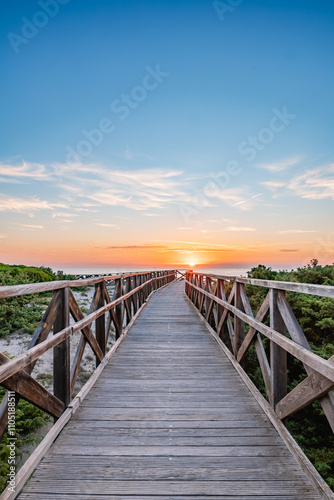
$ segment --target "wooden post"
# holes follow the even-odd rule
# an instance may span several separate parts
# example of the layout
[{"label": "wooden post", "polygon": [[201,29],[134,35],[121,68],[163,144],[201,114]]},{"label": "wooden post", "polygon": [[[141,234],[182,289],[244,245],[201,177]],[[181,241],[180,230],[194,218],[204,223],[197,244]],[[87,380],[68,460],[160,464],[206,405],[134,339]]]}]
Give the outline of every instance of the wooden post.
[{"label": "wooden post", "polygon": [[[70,336],[53,349],[54,360],[53,375],[54,395],[64,403],[66,408],[70,402]],[[69,326],[69,288],[67,287],[59,291],[59,307],[57,316],[54,323],[53,332],[55,334]]]},{"label": "wooden post", "polygon": [[[119,338],[122,333],[123,325],[123,303],[121,303],[115,307],[115,313],[116,321],[115,330],[116,330],[115,334],[116,340]],[[122,278],[118,278],[115,282],[115,288],[114,299],[116,299],[122,296]]]},{"label": "wooden post", "polygon": [[[132,299],[130,298],[126,300],[126,324],[129,324],[131,320],[132,316]],[[127,277],[125,280],[125,293],[127,293],[131,291],[132,289],[132,282],[131,277]]]},{"label": "wooden post", "polygon": [[[103,314],[95,320],[95,334],[97,342],[104,356],[106,349],[106,342],[105,319],[105,315]],[[104,295],[103,290],[102,283],[95,284],[96,293],[99,293],[99,297],[96,309],[103,307],[105,302],[104,299]],[[96,356],[96,368],[100,363],[99,359]]]},{"label": "wooden post", "polygon": [[185,286],[185,293],[189,298],[189,286],[187,282],[188,279],[189,281],[190,275],[190,274],[187,270],[185,278],[186,281]]},{"label": "wooden post", "polygon": [[[197,307],[198,307],[200,313],[203,314],[203,305],[205,298],[204,294],[198,292],[198,303]],[[197,281],[197,285],[202,289],[206,288],[204,286],[204,284],[203,277],[204,276],[200,275]]]},{"label": "wooden post", "polygon": [[[145,301],[146,301],[149,295],[150,291],[150,283],[146,283],[148,284],[145,287]],[[148,282],[150,278],[150,273],[146,273],[148,274],[145,274],[145,281]]]},{"label": "wooden post", "polygon": [[[221,334],[223,329],[222,325],[219,329],[220,320],[224,311],[224,308],[220,305],[216,304],[216,330],[219,337],[221,337]],[[225,281],[222,279],[218,279],[217,282],[217,297],[224,300],[226,299],[224,291],[224,287]]]},{"label": "wooden post", "polygon": [[[270,341],[270,357],[271,379],[271,386],[270,403],[275,410],[276,405],[287,393],[287,352],[272,341]],[[285,325],[278,308],[277,297],[278,299],[278,291],[274,289],[271,289],[269,298],[270,304],[270,327],[281,334],[285,334]]]},{"label": "wooden post", "polygon": [[[193,287],[190,287],[190,299],[195,305],[195,291]],[[191,280],[190,278],[191,283],[195,284],[195,276],[193,272],[191,274]]]},{"label": "wooden post", "polygon": [[[204,314],[203,314],[206,319],[206,321],[210,324],[209,318],[209,314],[211,300],[209,297],[205,296],[205,310]],[[211,294],[213,293],[212,288],[212,281],[211,277],[206,276],[205,281],[205,286],[203,287],[207,292]]]},{"label": "wooden post", "polygon": [[[244,322],[235,315],[234,316],[234,335],[235,347],[234,351],[236,356],[239,349],[243,341],[244,337]],[[242,301],[241,295],[241,291],[240,289],[242,285],[241,283],[236,282],[235,301],[235,307],[236,307],[242,311],[244,311]]]},{"label": "wooden post", "polygon": [[[132,297],[133,311],[135,315],[138,309],[138,292],[136,292]],[[132,279],[132,289],[135,289],[138,285],[138,276],[134,276]]]}]

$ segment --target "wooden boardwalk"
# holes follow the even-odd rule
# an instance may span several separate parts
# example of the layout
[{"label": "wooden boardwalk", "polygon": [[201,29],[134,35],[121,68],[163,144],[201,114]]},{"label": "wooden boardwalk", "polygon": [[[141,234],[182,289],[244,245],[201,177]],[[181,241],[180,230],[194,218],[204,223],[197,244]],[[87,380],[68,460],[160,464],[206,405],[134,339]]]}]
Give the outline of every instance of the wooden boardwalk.
[{"label": "wooden boardwalk", "polygon": [[320,498],[313,486],[237,373],[184,294],[184,283],[178,281],[154,294],[135,322],[129,333],[76,413],[63,430],[20,495],[20,500],[90,499],[103,500],[208,499],[301,499]]}]

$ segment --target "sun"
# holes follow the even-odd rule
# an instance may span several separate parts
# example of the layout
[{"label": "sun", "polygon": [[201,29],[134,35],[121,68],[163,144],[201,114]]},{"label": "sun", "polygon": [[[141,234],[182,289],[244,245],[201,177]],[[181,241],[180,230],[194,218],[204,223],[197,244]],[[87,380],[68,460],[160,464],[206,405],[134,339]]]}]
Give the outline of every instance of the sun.
[{"label": "sun", "polygon": [[190,262],[189,264],[192,268],[193,266],[194,268],[195,264],[194,262]]}]

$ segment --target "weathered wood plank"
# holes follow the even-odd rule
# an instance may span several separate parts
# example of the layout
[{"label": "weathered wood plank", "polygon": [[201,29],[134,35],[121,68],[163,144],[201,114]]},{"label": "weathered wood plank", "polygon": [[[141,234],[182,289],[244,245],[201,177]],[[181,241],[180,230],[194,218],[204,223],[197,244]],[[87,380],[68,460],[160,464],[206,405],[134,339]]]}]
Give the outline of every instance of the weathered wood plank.
[{"label": "weathered wood plank", "polygon": [[[295,342],[276,331],[257,321],[230,304],[229,303],[215,297],[215,301],[219,304],[223,305],[229,311],[233,313],[248,324],[256,329],[272,341],[273,341],[280,347],[294,356],[301,361],[320,373],[325,377],[333,381],[334,381],[334,367],[327,361],[311,352],[310,352],[302,346],[297,345]],[[207,294],[206,290],[201,292]]]},{"label": "weathered wood plank", "polygon": [[[279,310],[291,337],[296,343],[301,345],[311,351],[311,347],[304,334],[283,292],[279,292],[277,300]],[[327,379],[322,377],[320,374],[316,376],[312,376],[310,389],[314,385],[320,388],[318,397],[324,396],[319,400],[322,407],[333,432],[334,432],[334,397],[333,392],[329,393],[327,392],[334,387],[334,385],[330,386]],[[292,413],[285,408],[283,411],[281,406],[278,411],[287,416],[298,410],[291,408]],[[307,400],[301,401],[300,409],[315,400],[317,397]],[[304,367],[308,375],[312,375],[313,370],[304,363]],[[302,398],[305,398],[305,393],[301,392]],[[323,387],[330,388],[324,392]],[[292,398],[295,398],[296,394],[292,394]]]},{"label": "weathered wood plank", "polygon": [[[259,498],[262,500],[301,500],[300,493],[295,494],[291,493],[287,495],[283,494],[273,494],[265,495],[261,494],[261,498],[253,494],[247,495],[235,495],[231,496],[220,493],[213,495],[206,494],[204,495],[197,495],[192,497],[193,499],[200,500],[258,500]],[[73,498],[73,495],[68,496],[67,494],[57,494],[41,493],[34,491],[32,494],[24,493],[19,496],[20,500],[71,500],[75,497],[75,500],[87,500],[87,495],[78,493]],[[190,499],[189,495],[182,496],[173,494],[173,496],[165,492],[161,492],[155,487],[155,493],[149,496],[143,495],[127,495],[126,500],[188,500]],[[125,500],[125,499],[124,495],[108,494],[108,500]],[[315,500],[320,498],[312,493],[305,492],[302,498]],[[106,500],[106,495],[93,495],[95,496],[90,497],[90,500]]]},{"label": "weathered wood plank", "polygon": [[[154,295],[101,375],[45,457],[22,493],[20,498],[49,499],[111,498],[140,500],[203,498],[228,499],[320,498],[318,493],[271,424],[268,417],[254,400],[230,362],[220,350],[202,322],[196,321],[197,313],[182,293],[183,284],[178,282]],[[180,353],[174,351],[180,341]],[[159,316],[158,322],[153,318]]]},{"label": "weathered wood plank", "polygon": [[181,491],[185,495],[193,496],[204,495],[221,495],[221,491],[228,491],[230,495],[241,495],[260,496],[264,494],[273,494],[294,495],[299,494],[301,499],[305,493],[312,493],[312,488],[308,487],[301,481],[296,480],[294,481],[258,481],[254,480],[240,481],[239,478],[237,480],[223,481],[180,481],[172,480],[166,481],[162,480],[156,481],[99,481],[92,479],[83,479],[74,483],[70,480],[55,481],[51,479],[47,481],[36,481],[32,479],[29,484],[29,489],[31,492],[42,493],[46,491],[56,491],[59,493],[75,495],[79,493],[87,495],[94,495],[98,494],[103,495],[118,494],[126,496],[131,495],[136,495],[140,498],[144,495],[149,495],[153,492],[157,492],[164,495],[179,495]]},{"label": "weathered wood plank", "polygon": [[[0,383],[7,378],[11,376],[21,369],[33,362],[50,349],[59,345],[71,335],[81,330],[102,314],[109,311],[119,304],[124,300],[128,298],[145,286],[145,284],[141,284],[136,290],[133,290],[126,295],[115,300],[87,316],[70,327],[65,328],[51,338],[42,342],[38,345],[33,347],[15,358],[5,365],[0,368]],[[173,274],[168,275],[173,277]]]},{"label": "weathered wood plank", "polygon": [[[29,344],[29,348],[31,348],[39,343],[44,341],[47,337],[55,320],[58,313],[58,309],[60,292],[59,291],[54,293],[52,298],[43,316],[41,321],[34,334]],[[3,398],[0,405],[0,441],[1,441],[7,428],[8,420],[8,397],[6,392]],[[33,363],[26,365],[24,369],[30,375],[36,363],[36,359]],[[20,399],[20,395],[16,393],[16,407]]]},{"label": "weathered wood plank", "polygon": [[128,273],[128,274],[104,276],[95,278],[82,279],[76,280],[52,281],[48,282],[25,284],[21,285],[1,286],[0,289],[0,298],[5,298],[30,294],[41,293],[51,291],[60,290],[68,287],[75,288],[75,287],[90,286],[103,282],[116,280],[120,278],[135,277],[141,276],[146,273]]},{"label": "weathered wood plank", "polygon": [[231,281],[232,280],[239,283],[248,284],[262,287],[272,289],[302,293],[330,298],[334,298],[334,287],[330,286],[301,283],[278,281],[267,280],[250,278],[240,277],[241,276],[234,277],[223,275],[209,274],[211,275],[203,275],[208,276],[214,279],[223,279],[227,281]]}]

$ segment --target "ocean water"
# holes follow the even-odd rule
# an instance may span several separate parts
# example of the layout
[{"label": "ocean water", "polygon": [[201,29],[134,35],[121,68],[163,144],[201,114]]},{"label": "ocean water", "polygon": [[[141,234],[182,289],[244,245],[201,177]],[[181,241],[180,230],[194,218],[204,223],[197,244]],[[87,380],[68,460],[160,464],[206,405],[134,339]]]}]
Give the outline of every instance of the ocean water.
[{"label": "ocean water", "polygon": [[[160,268],[142,268],[134,267],[132,268],[63,268],[62,270],[65,274],[84,275],[94,275],[113,274],[117,274],[137,272],[154,271],[162,269]],[[250,269],[234,268],[200,268],[194,267],[193,271],[208,274],[216,274],[228,276],[247,276],[247,272]],[[190,268],[177,268],[181,271],[184,271]],[[176,269],[173,267],[167,267],[163,269]]]}]

